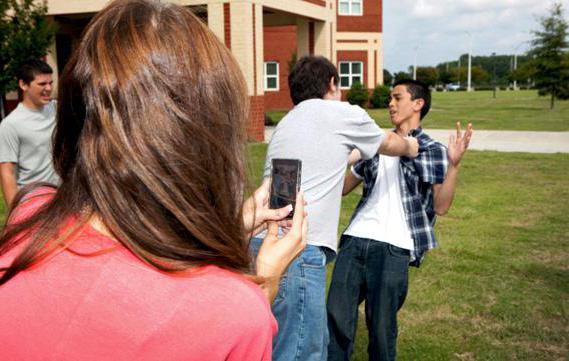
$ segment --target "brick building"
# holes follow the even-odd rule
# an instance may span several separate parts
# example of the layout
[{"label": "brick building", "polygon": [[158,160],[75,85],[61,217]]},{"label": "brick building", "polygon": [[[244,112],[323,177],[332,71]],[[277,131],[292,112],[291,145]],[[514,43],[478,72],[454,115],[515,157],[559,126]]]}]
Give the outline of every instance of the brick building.
[{"label": "brick building", "polygon": [[[232,51],[246,78],[251,106],[251,120],[248,133],[252,139],[262,140],[264,135],[264,111],[274,109],[289,109],[291,105],[287,88],[288,65],[295,53],[298,57],[309,54],[323,55],[339,66],[341,77],[341,86],[348,89],[353,81],[360,81],[370,87],[383,82],[382,23],[382,0],[176,0],[177,4],[190,7],[226,45]],[[58,26],[58,33],[47,59],[54,69],[55,80],[63,68],[75,46],[83,29],[94,14],[105,6],[108,0],[47,0],[48,14]]]}]

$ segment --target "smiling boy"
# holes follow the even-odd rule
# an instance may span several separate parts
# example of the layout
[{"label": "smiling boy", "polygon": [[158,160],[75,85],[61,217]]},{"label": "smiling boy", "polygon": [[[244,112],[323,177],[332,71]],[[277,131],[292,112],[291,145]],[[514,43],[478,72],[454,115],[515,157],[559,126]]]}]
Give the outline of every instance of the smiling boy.
[{"label": "smiling boy", "polygon": [[461,160],[468,146],[472,133],[471,124],[463,136],[458,122],[456,136],[451,135],[448,148],[430,138],[421,128],[421,122],[430,109],[431,95],[427,85],[413,80],[402,80],[395,83],[390,97],[389,114],[396,134],[415,137],[419,144],[419,155],[414,159],[381,155],[356,163],[344,181],[343,195],[347,194],[363,180],[364,184],[362,197],[340,242],[340,249],[333,273],[327,305],[330,340],[327,360],[349,360],[355,339],[359,304],[365,300],[365,313],[369,336],[368,354],[370,360],[396,360],[397,313],[403,304],[407,293],[409,265],[419,266],[427,251],[437,246],[434,233],[435,215],[445,215],[453,202]]},{"label": "smiling boy", "polygon": [[51,148],[51,138],[55,124],[55,116],[56,110],[55,101],[51,100],[52,84],[52,69],[48,64],[40,60],[29,60],[23,64],[18,75],[18,83],[22,98],[16,109],[7,116],[0,124],[0,179],[5,203],[9,208],[18,189],[27,184],[40,181],[58,184],[60,179],[53,170]]}]

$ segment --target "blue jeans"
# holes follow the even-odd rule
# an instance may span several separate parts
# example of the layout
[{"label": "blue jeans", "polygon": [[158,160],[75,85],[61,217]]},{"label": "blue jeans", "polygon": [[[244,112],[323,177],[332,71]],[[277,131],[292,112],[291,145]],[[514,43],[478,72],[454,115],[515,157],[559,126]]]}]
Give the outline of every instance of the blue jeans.
[{"label": "blue jeans", "polygon": [[327,306],[330,341],[328,351],[328,360],[349,360],[355,340],[358,316],[358,306],[365,300],[365,314],[369,337],[368,354],[370,360],[391,361],[396,359],[397,321],[397,313],[404,303],[408,288],[409,251],[384,242],[344,235],[341,240],[340,249],[333,273],[328,298]]},{"label": "blue jeans", "polygon": [[[278,293],[272,305],[272,311],[278,323],[278,333],[273,342],[273,361],[291,360],[306,361],[324,361],[327,357],[328,331],[327,325],[325,296],[326,290],[326,251],[322,247],[307,245],[305,249],[290,265],[286,273],[280,281]],[[263,239],[253,238],[251,242],[252,253],[256,256]]]}]

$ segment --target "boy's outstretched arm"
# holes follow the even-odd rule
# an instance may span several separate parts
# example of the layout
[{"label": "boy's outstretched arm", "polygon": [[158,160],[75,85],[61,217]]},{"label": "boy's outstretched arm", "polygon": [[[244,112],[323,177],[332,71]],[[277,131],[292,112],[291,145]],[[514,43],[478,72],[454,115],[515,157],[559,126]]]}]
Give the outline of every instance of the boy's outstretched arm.
[{"label": "boy's outstretched arm", "polygon": [[380,146],[378,152],[385,155],[392,156],[407,156],[411,158],[415,158],[418,153],[418,143],[416,139],[412,137],[402,137],[395,133],[391,132],[386,132],[385,137]]},{"label": "boy's outstretched arm", "polygon": [[362,180],[358,178],[350,171],[346,176],[344,180],[344,182],[342,194],[343,196],[348,194],[349,193],[358,185],[362,182]]},{"label": "boy's outstretched arm", "polygon": [[449,137],[448,152],[448,164],[449,162],[447,173],[443,183],[434,185],[433,189],[434,193],[434,210],[437,215],[443,215],[447,214],[452,204],[454,198],[460,165],[460,162],[468,147],[473,133],[472,124],[469,123],[466,131],[462,135],[460,122],[457,122],[456,136],[451,134]]}]

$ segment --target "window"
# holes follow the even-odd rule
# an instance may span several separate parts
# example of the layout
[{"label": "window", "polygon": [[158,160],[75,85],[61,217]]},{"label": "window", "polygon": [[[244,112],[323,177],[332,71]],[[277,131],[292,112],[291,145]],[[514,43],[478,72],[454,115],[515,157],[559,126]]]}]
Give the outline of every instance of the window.
[{"label": "window", "polygon": [[264,63],[264,82],[265,86],[264,87],[266,91],[279,91],[279,62],[270,61]]},{"label": "window", "polygon": [[357,61],[340,61],[339,64],[340,88],[350,88],[354,82],[359,82],[363,84],[363,62]]},{"label": "window", "polygon": [[362,5],[363,0],[339,0],[338,6],[339,6],[338,10],[338,14],[340,15],[355,16],[359,16],[363,15],[363,3]]}]

